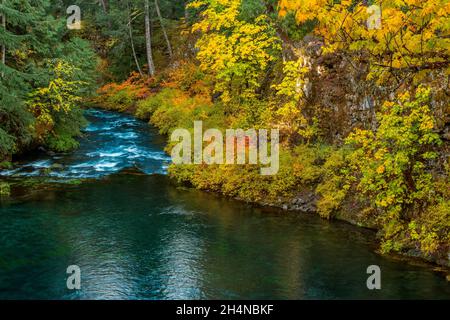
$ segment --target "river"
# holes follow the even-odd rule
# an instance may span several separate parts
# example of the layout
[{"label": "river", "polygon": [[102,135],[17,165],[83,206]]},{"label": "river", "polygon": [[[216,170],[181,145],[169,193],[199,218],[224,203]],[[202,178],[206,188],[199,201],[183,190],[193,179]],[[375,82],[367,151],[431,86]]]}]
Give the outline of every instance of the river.
[{"label": "river", "polygon": [[[0,299],[353,299],[450,299],[450,287],[445,278],[429,269],[378,255],[374,251],[374,236],[372,232],[343,223],[324,221],[315,216],[256,207],[210,194],[175,186],[165,174],[170,160],[163,152],[164,140],[154,129],[130,116],[98,110],[90,110],[86,113],[89,123],[79,149],[69,154],[42,154],[20,161],[15,168],[0,172],[9,179],[20,179],[24,177],[46,177],[52,182],[46,188],[20,197],[0,200]],[[75,264],[81,269],[81,290],[70,291],[66,285],[66,268]],[[366,269],[370,264],[381,267],[381,290],[368,290]],[[60,183],[87,178],[83,183]]]}]

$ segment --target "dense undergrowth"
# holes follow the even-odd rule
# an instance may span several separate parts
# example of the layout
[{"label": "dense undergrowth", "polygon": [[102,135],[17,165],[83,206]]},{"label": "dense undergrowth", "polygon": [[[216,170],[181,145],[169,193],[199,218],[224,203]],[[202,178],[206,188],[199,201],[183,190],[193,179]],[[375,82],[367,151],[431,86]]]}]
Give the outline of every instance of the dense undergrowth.
[{"label": "dense undergrowth", "polygon": [[67,30],[65,18],[50,13],[58,7],[46,0],[37,1],[7,1],[0,6],[0,14],[4,23],[0,31],[0,45],[2,49],[2,60],[0,64],[0,161],[10,161],[12,155],[17,155],[41,147],[50,150],[63,152],[75,149],[78,145],[77,139],[81,135],[80,131],[86,123],[80,106],[81,98],[90,92],[95,92],[95,70],[97,63],[97,57],[89,42],[76,33],[71,33]]},{"label": "dense undergrowth", "polygon": [[[180,183],[246,201],[288,207],[305,194],[312,194],[315,211],[327,220],[337,217],[378,229],[382,252],[398,252],[417,255],[448,265],[448,251],[450,247],[450,207],[448,187],[450,169],[446,155],[448,143],[439,136],[446,119],[441,118],[447,107],[446,101],[439,100],[443,89],[421,77],[418,81],[370,100],[370,108],[364,108],[368,94],[355,85],[349,92],[336,93],[334,78],[349,77],[349,65],[341,57],[347,54],[340,49],[333,52],[312,52],[308,48],[320,41],[316,38],[298,40],[280,38],[275,20],[264,14],[246,16],[240,1],[224,1],[222,8],[209,1],[194,1],[192,7],[205,13],[190,28],[198,49],[187,60],[181,53],[174,63],[145,85],[135,73],[122,84],[109,84],[102,88],[96,102],[109,109],[129,112],[159,128],[161,134],[168,135],[177,128],[192,128],[194,120],[202,120],[205,128],[277,128],[281,130],[282,140],[279,173],[273,176],[261,176],[257,165],[171,165],[170,176]],[[390,89],[393,83],[372,81],[374,71],[365,68],[366,85],[376,86],[379,93]],[[355,114],[346,109],[350,103],[363,104],[363,111]],[[327,108],[326,99],[336,95],[339,101],[332,111]],[[180,52],[190,52],[187,45],[177,43]],[[444,70],[432,70],[438,78]],[[362,81],[361,75],[350,74]],[[218,12],[229,17],[224,20]],[[173,146],[169,142],[167,152]]]}]

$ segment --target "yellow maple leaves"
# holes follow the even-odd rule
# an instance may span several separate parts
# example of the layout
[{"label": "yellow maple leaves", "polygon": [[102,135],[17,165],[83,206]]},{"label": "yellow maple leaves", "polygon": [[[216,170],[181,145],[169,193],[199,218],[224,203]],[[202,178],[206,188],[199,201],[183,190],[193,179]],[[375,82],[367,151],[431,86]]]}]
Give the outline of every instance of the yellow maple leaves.
[{"label": "yellow maple leaves", "polygon": [[216,82],[215,92],[220,92],[222,100],[226,102],[230,101],[233,95],[232,91],[236,90],[239,97],[248,98],[253,96],[260,85],[262,76],[270,63],[276,59],[275,53],[280,50],[280,45],[274,30],[271,26],[267,16],[261,15],[251,22],[246,21],[239,18],[241,4],[241,0],[195,0],[188,7],[202,9],[202,19],[193,25],[192,32],[199,32],[201,36],[196,45],[198,49],[197,58],[200,62],[202,71],[214,75]]},{"label": "yellow maple leaves", "polygon": [[33,113],[36,118],[36,130],[39,136],[44,136],[45,133],[52,130],[56,122],[55,117],[60,113],[68,114],[74,109],[81,100],[77,93],[77,88],[85,82],[72,80],[74,73],[77,69],[67,62],[63,60],[56,60],[50,62],[54,75],[49,82],[48,86],[35,89],[30,95],[28,103],[29,110]]},{"label": "yellow maple leaves", "polygon": [[[383,82],[391,74],[400,72],[413,74],[418,82],[425,74],[419,72],[425,70],[449,69],[450,49],[450,2],[446,0],[380,0],[373,3],[380,10],[372,10],[361,1],[356,2],[348,0],[339,1],[327,0],[280,0],[279,4],[281,17],[292,11],[299,23],[303,23],[309,20],[314,20],[317,24],[315,32],[323,38],[325,43],[324,52],[332,52],[337,50],[362,51],[367,52],[367,56],[371,61],[371,71],[370,78],[376,78]],[[368,24],[374,18],[380,18],[380,25],[376,28],[370,28]],[[377,13],[381,17],[373,17]]]}]

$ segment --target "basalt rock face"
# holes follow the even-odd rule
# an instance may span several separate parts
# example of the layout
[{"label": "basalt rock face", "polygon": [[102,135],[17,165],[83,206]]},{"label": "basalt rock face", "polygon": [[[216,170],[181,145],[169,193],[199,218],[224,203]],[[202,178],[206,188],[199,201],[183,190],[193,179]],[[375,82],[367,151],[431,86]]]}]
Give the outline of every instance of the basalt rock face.
[{"label": "basalt rock face", "polygon": [[320,125],[322,138],[331,143],[340,143],[356,126],[372,127],[376,125],[375,118],[376,108],[380,103],[379,99],[383,96],[381,89],[366,80],[368,72],[368,66],[362,58],[360,63],[355,62],[340,52],[329,54],[322,54],[323,43],[315,37],[308,36],[300,43],[288,45],[286,51],[297,58],[302,58],[305,66],[310,69],[303,90],[306,101],[304,108],[305,116],[310,119],[317,119]]},{"label": "basalt rock face", "polygon": [[[303,89],[306,101],[304,108],[305,116],[310,119],[317,119],[320,124],[322,139],[330,143],[341,143],[355,127],[362,127],[366,129],[373,129],[377,127],[376,115],[385,101],[390,100],[398,93],[414,86],[412,79],[407,79],[392,81],[381,86],[374,81],[368,80],[369,64],[363,53],[350,56],[340,51],[328,54],[323,54],[323,42],[318,38],[311,36],[306,36],[303,41],[296,43],[284,43],[286,59],[295,59],[302,58],[310,71],[307,75],[306,83]],[[435,116],[437,129],[444,140],[450,141],[450,106],[448,99],[450,93],[447,76],[441,72],[437,71],[428,73],[420,83],[425,83],[432,87],[432,102],[430,106]]]},{"label": "basalt rock face", "polygon": [[313,213],[317,212],[317,208],[316,204],[317,200],[317,196],[312,192],[303,192],[305,193],[298,194],[291,202],[288,206],[288,209],[302,212],[307,213]]},{"label": "basalt rock face", "polygon": [[355,127],[361,124],[370,127],[374,126],[375,114],[375,101],[371,93],[361,80],[364,76],[364,72],[353,67],[341,56],[337,55],[325,56],[318,59],[312,75],[312,82],[311,99],[313,102],[315,112],[314,116],[318,118],[322,126],[325,138],[331,142],[336,142],[340,143]]}]

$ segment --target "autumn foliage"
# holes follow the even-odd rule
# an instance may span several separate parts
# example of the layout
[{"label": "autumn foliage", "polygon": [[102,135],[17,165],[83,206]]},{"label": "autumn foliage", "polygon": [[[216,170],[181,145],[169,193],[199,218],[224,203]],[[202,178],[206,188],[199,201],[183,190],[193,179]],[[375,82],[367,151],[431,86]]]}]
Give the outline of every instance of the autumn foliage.
[{"label": "autumn foliage", "polygon": [[[102,104],[112,109],[133,111],[139,117],[158,127],[163,135],[177,128],[192,128],[194,120],[201,120],[210,128],[276,128],[280,130],[282,147],[279,173],[272,177],[260,177],[257,166],[191,165],[171,166],[170,175],[178,182],[248,201],[291,208],[300,194],[312,193],[313,209],[325,219],[340,218],[378,230],[382,250],[406,253],[418,249],[428,259],[442,262],[450,246],[448,179],[450,166],[445,155],[449,148],[444,129],[448,122],[449,26],[450,3],[444,0],[386,0],[377,2],[317,0],[280,0],[276,5],[269,1],[236,0],[194,0],[187,7],[195,17],[182,33],[190,42],[184,47],[187,52],[154,79],[141,78],[135,73],[124,83],[107,85],[99,91]],[[305,33],[300,41],[289,37],[296,27]],[[251,14],[243,8],[253,8]]]}]

